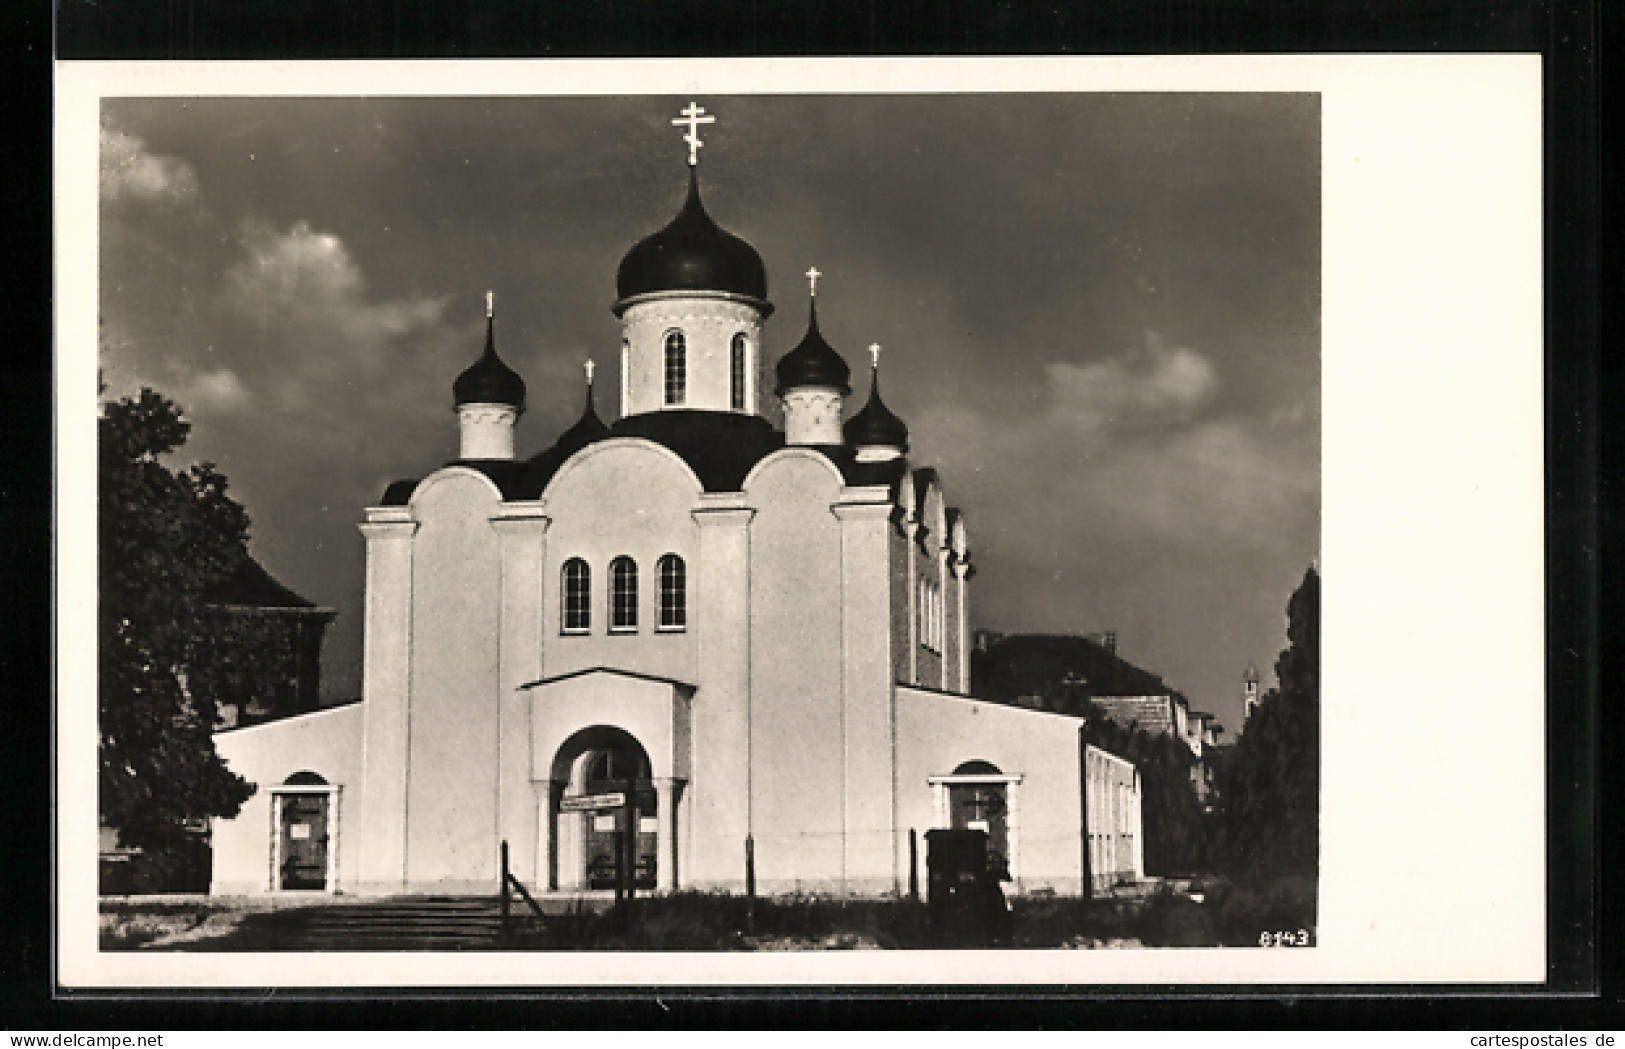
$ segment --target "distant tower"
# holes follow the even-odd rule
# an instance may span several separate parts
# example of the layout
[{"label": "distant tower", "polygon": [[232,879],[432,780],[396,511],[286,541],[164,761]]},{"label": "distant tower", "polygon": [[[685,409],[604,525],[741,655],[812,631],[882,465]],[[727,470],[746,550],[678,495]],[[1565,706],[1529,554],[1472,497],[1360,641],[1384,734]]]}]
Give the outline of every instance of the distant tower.
[{"label": "distant tower", "polygon": [[778,361],[776,395],[780,397],[785,417],[785,437],[787,445],[842,445],[843,439],[841,419],[844,397],[850,394],[850,370],[844,360],[823,338],[818,328],[816,312],[816,283],[820,273],[815,268],[808,271],[811,290],[808,328],[801,342]]},{"label": "distant tower", "polygon": [[514,456],[513,428],[524,407],[525,385],[521,378],[499,358],[494,345],[494,296],[487,291],[487,330],[484,352],[477,361],[456,378],[453,385],[454,408],[458,415],[460,427],[460,460],[512,460]]},{"label": "distant tower", "polygon": [[1243,723],[1250,718],[1259,701],[1259,685],[1260,675],[1256,665],[1250,663],[1245,672],[1243,677],[1244,687],[1243,695],[1244,703]]},{"label": "distant tower", "polygon": [[885,461],[898,458],[908,450],[908,430],[905,424],[887,408],[881,399],[878,388],[878,367],[880,348],[878,344],[870,345],[872,365],[870,398],[864,407],[846,423],[843,429],[846,443],[856,449],[856,459],[860,462]]}]

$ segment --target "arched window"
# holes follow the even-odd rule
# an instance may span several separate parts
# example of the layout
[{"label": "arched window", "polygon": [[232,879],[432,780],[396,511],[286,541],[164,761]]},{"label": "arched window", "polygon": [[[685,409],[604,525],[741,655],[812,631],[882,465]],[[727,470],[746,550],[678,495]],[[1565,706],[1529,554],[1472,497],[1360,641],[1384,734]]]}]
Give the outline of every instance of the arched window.
[{"label": "arched window", "polygon": [[561,583],[561,630],[566,633],[587,633],[590,628],[590,597],[591,591],[590,568],[582,558],[571,558],[563,565]]},{"label": "arched window", "polygon": [[661,557],[658,563],[659,601],[658,630],[679,631],[686,629],[686,567],[682,558],[674,554],[668,554]]},{"label": "arched window", "polygon": [[637,565],[630,557],[619,556],[610,563],[610,599],[611,611],[610,630],[615,631],[635,631],[637,627]]},{"label": "arched window", "polygon": [[746,385],[747,340],[744,333],[738,333],[733,336],[731,347],[730,368],[731,380],[731,406],[734,411],[745,411]]},{"label": "arched window", "polygon": [[665,404],[670,405],[679,405],[685,402],[686,394],[686,340],[681,330],[672,330],[666,334],[664,348],[664,384]]}]

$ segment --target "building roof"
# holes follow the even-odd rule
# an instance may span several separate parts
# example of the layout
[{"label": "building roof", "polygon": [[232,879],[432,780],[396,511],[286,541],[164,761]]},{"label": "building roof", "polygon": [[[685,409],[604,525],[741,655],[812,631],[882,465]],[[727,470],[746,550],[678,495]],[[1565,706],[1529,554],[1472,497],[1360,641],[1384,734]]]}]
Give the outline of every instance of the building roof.
[{"label": "building roof", "polygon": [[696,169],[691,167],[687,199],[678,214],[666,227],[638,242],[622,260],[617,274],[618,313],[628,298],[661,291],[715,291],[742,295],[765,302],[767,295],[766,271],[760,256],[750,244],[719,227],[705,211],[698,189]]},{"label": "building roof", "polygon": [[220,606],[274,610],[298,610],[331,614],[329,610],[318,609],[314,603],[276,581],[253,557],[245,557],[234,574],[224,582],[204,590],[202,597],[206,603]]},{"label": "building roof", "polygon": [[488,316],[487,330],[484,351],[475,363],[461,373],[453,383],[454,404],[459,407],[465,404],[504,404],[523,411],[526,389],[522,378],[504,363],[497,354],[494,343],[494,317]]},{"label": "building roof", "polygon": [[1070,676],[1088,697],[1135,696],[1179,696],[1162,678],[1121,658],[1101,644],[1081,635],[1013,634],[996,638],[973,654],[973,692],[1001,702],[1014,702],[1024,696],[1045,695],[1055,690]]},{"label": "building roof", "polygon": [[816,300],[812,299],[809,306],[809,317],[807,330],[799,344],[783,356],[776,364],[777,386],[774,394],[781,396],[788,390],[800,387],[832,387],[850,395],[850,369],[843,358],[823,339],[817,323]]},{"label": "building roof", "polygon": [[[691,409],[674,409],[630,415],[598,430],[585,417],[563,433],[555,444],[526,460],[459,460],[449,464],[479,471],[489,478],[508,501],[537,499],[564,462],[587,445],[611,438],[638,438],[652,441],[676,453],[692,469],[707,492],[733,492],[741,490],[745,477],[758,462],[785,446],[783,434],[762,417],[732,412]],[[849,486],[893,485],[908,467],[904,458],[874,463],[857,463],[854,449],[840,446],[807,446],[829,458]],[[407,505],[419,480],[396,480],[385,489],[380,506]]]}]

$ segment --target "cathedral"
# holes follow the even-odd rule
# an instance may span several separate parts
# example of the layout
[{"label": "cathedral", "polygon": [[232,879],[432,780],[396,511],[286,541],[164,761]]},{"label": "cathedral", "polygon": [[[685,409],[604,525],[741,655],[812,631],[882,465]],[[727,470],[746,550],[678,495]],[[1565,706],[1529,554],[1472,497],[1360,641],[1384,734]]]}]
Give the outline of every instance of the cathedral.
[{"label": "cathedral", "polygon": [[[691,104],[677,121],[688,147],[686,199],[672,221],[628,250],[616,276],[621,362],[615,422],[600,419],[589,362],[582,415],[547,448],[526,457],[515,450],[514,423],[525,409],[526,383],[501,359],[489,295],[483,352],[450,385],[461,440],[458,458],[418,479],[390,483],[360,523],[366,550],[362,700],[216,733],[220,755],[259,789],[234,819],[213,821],[213,893],[456,893],[496,891],[504,850],[514,875],[536,892],[585,893],[627,884],[649,891],[721,890],[886,895],[924,878],[924,833],[933,828],[980,828],[1013,888],[1077,894],[1142,876],[1140,781],[1134,765],[1086,743],[1079,718],[971,698],[970,533],[936,472],[912,459],[907,425],[880,398],[880,347],[870,347],[864,403],[854,412],[851,367],[818,329],[816,269],[810,270],[804,331],[763,382],[769,281],[758,252],[712,220],[701,200],[698,164],[703,109]],[[782,411],[782,431],[762,414],[771,396]]]}]

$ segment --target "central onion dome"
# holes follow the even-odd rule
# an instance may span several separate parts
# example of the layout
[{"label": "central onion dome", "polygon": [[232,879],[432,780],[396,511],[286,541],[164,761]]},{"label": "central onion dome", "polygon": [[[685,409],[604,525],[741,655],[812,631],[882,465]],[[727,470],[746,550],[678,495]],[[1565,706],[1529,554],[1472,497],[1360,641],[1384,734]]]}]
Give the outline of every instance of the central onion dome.
[{"label": "central onion dome", "polygon": [[691,167],[688,197],[680,212],[665,228],[641,240],[624,256],[617,274],[617,292],[622,301],[644,294],[673,291],[707,291],[731,293],[765,301],[767,294],[767,276],[761,257],[748,243],[720,228],[706,212],[700,199],[695,169]]},{"label": "central onion dome", "polygon": [[810,306],[808,329],[801,342],[779,360],[776,366],[777,384],[775,394],[782,397],[787,391],[804,387],[827,387],[839,390],[843,395],[850,394],[850,369],[842,357],[823,338],[818,328],[815,299]]}]

